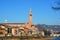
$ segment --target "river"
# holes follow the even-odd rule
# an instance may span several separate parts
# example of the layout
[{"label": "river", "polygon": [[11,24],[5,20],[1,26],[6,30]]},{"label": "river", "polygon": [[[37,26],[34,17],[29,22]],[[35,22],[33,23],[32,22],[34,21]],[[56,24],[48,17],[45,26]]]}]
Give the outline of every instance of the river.
[{"label": "river", "polygon": [[60,37],[54,37],[53,40],[60,40]]}]

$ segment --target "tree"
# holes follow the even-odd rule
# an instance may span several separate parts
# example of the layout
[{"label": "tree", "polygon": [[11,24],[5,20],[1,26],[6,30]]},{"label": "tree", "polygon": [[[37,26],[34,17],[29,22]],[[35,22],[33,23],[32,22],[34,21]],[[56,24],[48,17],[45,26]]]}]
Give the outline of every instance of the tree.
[{"label": "tree", "polygon": [[50,36],[51,32],[46,30],[47,29],[43,29],[45,37],[46,36]]}]

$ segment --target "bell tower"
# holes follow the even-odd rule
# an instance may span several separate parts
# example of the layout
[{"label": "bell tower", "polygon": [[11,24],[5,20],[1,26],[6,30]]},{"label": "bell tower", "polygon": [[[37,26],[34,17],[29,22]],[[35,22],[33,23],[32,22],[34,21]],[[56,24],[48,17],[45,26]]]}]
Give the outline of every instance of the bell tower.
[{"label": "bell tower", "polygon": [[32,9],[30,7],[29,19],[29,24],[31,27],[32,23]]}]

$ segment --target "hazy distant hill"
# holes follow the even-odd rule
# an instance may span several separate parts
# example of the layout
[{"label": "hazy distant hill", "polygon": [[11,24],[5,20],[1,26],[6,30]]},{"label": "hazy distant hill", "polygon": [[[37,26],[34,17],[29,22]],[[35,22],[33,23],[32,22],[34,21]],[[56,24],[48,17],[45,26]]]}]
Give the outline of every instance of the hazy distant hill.
[{"label": "hazy distant hill", "polygon": [[60,25],[50,25],[40,24],[35,25],[37,26],[39,30],[41,30],[45,28],[46,29],[52,30],[51,29],[55,31],[60,31]]}]

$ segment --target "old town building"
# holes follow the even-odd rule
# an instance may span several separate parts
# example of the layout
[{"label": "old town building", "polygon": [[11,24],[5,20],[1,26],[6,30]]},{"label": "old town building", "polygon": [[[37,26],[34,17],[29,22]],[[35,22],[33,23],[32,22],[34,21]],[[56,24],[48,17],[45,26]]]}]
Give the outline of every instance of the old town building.
[{"label": "old town building", "polygon": [[34,34],[38,34],[38,28],[34,25],[32,23],[32,9],[30,9],[29,16],[29,22],[23,23],[8,23],[6,19],[5,22],[6,23],[0,23],[0,35],[11,36],[30,36]]}]

